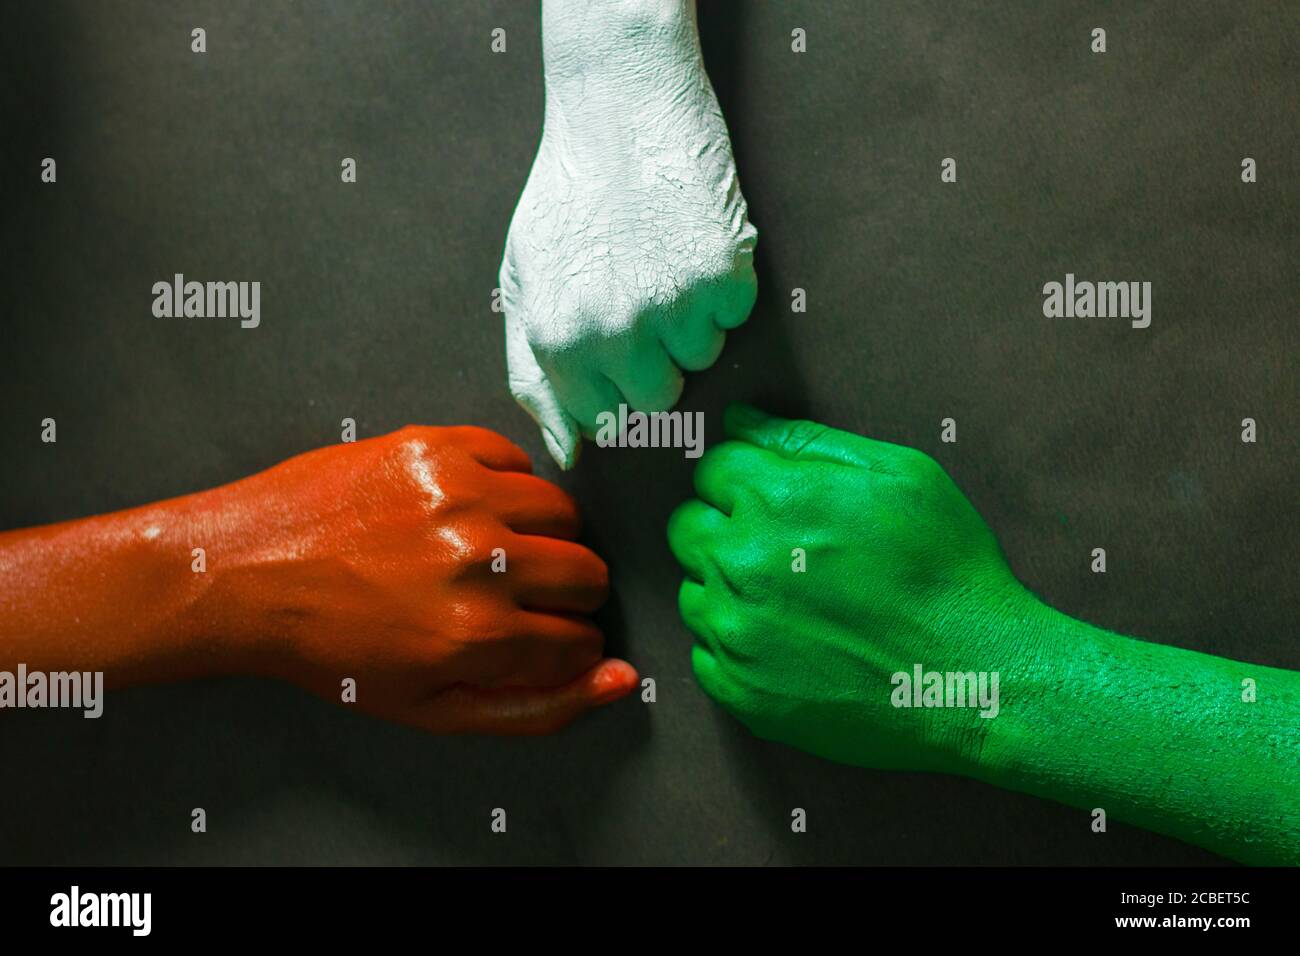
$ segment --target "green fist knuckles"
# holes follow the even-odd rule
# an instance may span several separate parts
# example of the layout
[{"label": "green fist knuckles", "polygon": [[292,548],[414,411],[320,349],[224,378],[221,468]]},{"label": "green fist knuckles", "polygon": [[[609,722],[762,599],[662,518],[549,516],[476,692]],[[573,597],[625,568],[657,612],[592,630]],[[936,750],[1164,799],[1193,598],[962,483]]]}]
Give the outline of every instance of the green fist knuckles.
[{"label": "green fist knuckles", "polygon": [[972,709],[899,710],[891,704],[891,675],[919,663],[939,671],[1004,670],[1026,633],[1007,629],[1005,619],[1031,618],[1033,599],[1012,575],[990,530],[934,460],[918,451],[813,424],[769,418],[745,406],[732,406],[726,417],[727,441],[708,452],[695,470],[697,498],[682,505],[670,519],[668,540],[687,574],[679,596],[682,617],[700,641],[693,652],[694,673],[705,690],[758,735],[846,763],[885,769],[954,770],[979,755],[989,722]]},{"label": "green fist knuckles", "polygon": [[[777,419],[744,405],[732,405],[725,416],[726,441],[705,453],[693,474],[696,494],[670,516],[667,540],[685,573],[678,599],[683,620],[696,637],[692,666],[701,688],[756,735],[841,762],[869,768],[957,773],[1088,809],[1099,807],[1118,818],[1251,862],[1300,862],[1299,675],[1110,634],[1062,615],[1039,600],[1014,577],[991,530],[940,466],[922,452],[808,422]],[[1268,698],[1244,704],[1240,687],[1244,678],[1269,684]],[[951,696],[952,676],[968,675],[966,706]],[[1187,720],[1188,694],[1206,717]],[[913,679],[935,672],[924,697]]]}]

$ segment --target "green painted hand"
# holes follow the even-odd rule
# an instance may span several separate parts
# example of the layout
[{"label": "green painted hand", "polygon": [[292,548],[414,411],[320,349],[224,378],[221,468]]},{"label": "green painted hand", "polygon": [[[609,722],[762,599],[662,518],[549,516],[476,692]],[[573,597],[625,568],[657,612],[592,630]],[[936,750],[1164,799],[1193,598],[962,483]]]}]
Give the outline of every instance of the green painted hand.
[{"label": "green painted hand", "polygon": [[703,688],[756,733],[838,761],[877,768],[956,771],[978,756],[990,721],[973,708],[896,708],[893,675],[921,664],[926,671],[1006,671],[1016,661],[1032,658],[1042,608],[1012,575],[990,530],[935,461],[919,451],[842,432],[818,424],[769,418],[743,406],[731,406],[725,420],[729,441],[707,452],[695,471],[696,499],[677,509],[669,524],[669,542],[687,572],[679,597],[683,618],[700,639],[693,653],[694,670]]},{"label": "green painted hand", "polygon": [[1124,638],[1070,619],[1042,603],[1013,576],[989,528],[939,465],[923,453],[807,422],[776,419],[744,406],[732,406],[726,417],[727,442],[708,451],[694,473],[698,499],[685,502],[669,520],[669,543],[687,573],[679,598],[684,621],[699,638],[691,660],[702,688],[758,736],[863,767],[955,772],[1087,809],[1080,826],[1092,826],[1097,811],[1251,862],[1300,862],[1300,674]]}]

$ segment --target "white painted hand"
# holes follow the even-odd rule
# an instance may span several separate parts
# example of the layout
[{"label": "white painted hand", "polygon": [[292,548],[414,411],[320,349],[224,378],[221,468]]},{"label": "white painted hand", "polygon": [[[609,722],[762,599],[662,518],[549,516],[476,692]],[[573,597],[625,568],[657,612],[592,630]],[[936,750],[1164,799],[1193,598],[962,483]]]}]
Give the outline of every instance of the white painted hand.
[{"label": "white painted hand", "polygon": [[719,356],[727,330],[745,322],[757,294],[752,255],[757,238],[738,184],[727,129],[701,59],[693,0],[546,0],[542,6],[547,109],[541,145],[509,230],[500,276],[511,392],[542,428],[547,448],[563,468],[573,467],[583,433],[595,434],[598,413],[626,404],[644,412],[670,409],[682,390],[682,371],[707,369]]}]

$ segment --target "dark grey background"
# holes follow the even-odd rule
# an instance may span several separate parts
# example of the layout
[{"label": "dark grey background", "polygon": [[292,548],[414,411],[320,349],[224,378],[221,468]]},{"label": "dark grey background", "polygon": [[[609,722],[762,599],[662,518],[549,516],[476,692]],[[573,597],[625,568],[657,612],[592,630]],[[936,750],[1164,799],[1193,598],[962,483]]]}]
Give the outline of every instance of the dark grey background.
[{"label": "dark grey background", "polygon": [[[691,464],[675,451],[588,450],[575,474],[556,475],[529,420],[506,393],[501,320],[488,309],[507,224],[538,140],[542,108],[536,2],[355,2],[9,3],[0,39],[5,273],[0,368],[0,527],[20,527],[120,508],[227,482],[337,437],[345,415],[371,436],[410,422],[486,424],[512,437],[581,501],[592,545],[611,563],[615,598],[603,616],[613,647],[658,681],[659,703],[622,702],[546,740],[437,739],[346,712],[284,685],[221,680],[116,693],[95,723],[63,712],[0,715],[0,863],[1206,863],[1213,855],[1121,824],[1095,836],[1085,813],[959,779],[853,770],[752,739],[694,686],[663,524],[689,491]],[[728,120],[759,243],[760,302],[713,369],[690,378],[682,406],[705,411],[712,441],[733,398],[927,449],[943,463],[997,532],[1018,575],[1059,609],[1122,632],[1273,666],[1297,667],[1297,250],[1297,5],[1268,2],[704,2],[700,14],[707,63]],[[1121,320],[1044,320],[1040,287],[1070,270],[1082,278],[1153,281],[1153,326],[1140,332]],[[151,284],[178,271],[199,279],[260,279],[263,324],[152,318]],[[489,811],[508,808],[509,835],[489,834]],[[39,161],[58,158],[58,185],[38,183]],[[339,183],[341,157],[358,158],[359,183]],[[959,184],[939,183],[944,156],[959,159]],[[939,444],[939,421],[957,418],[959,443]],[[40,444],[39,421],[58,419],[58,445]],[[1108,549],[1109,574],[1088,572],[1094,546]],[[208,29],[208,54],[189,52],[191,27]],[[809,811],[809,833],[788,832],[793,806]],[[1089,30],[1108,29],[1109,53],[1090,53]],[[1244,416],[1259,420],[1259,444],[1239,442]],[[193,806],[208,809],[209,833],[190,834]],[[1258,160],[1259,183],[1240,183],[1242,156]],[[808,290],[808,314],[789,313],[794,286]],[[489,32],[508,30],[508,54],[490,54]],[[808,53],[789,52],[793,27],[808,30]]]}]

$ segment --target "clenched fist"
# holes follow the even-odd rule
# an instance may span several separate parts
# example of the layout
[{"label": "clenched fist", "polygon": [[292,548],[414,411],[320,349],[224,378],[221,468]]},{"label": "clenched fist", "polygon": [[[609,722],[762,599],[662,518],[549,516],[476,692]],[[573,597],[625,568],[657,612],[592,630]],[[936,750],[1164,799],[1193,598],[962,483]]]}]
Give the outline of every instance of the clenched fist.
[{"label": "clenched fist", "polygon": [[567,493],[531,474],[527,454],[494,432],[472,427],[409,427],[382,437],[321,448],[224,487],[123,512],[0,535],[0,604],[8,611],[0,625],[0,666],[26,662],[30,668],[103,670],[110,686],[220,675],[272,677],[296,683],[332,701],[436,733],[532,734],[556,730],[585,710],[627,694],[637,675],[626,662],[602,658],[603,635],[587,618],[607,597],[607,569],[599,557],[575,541],[580,517]]},{"label": "clenched fist", "polygon": [[509,229],[500,275],[511,392],[541,427],[547,448],[562,467],[573,466],[582,435],[595,433],[598,415],[624,404],[643,411],[669,410],[683,389],[682,371],[707,369],[722,351],[726,330],[745,322],[757,294],[752,255],[757,240],[738,182],[726,126],[701,59],[693,3],[686,0],[546,0],[543,6],[546,109],[541,145]]},{"label": "clenched fist", "polygon": [[921,452],[803,421],[781,420],[735,405],[725,418],[729,441],[710,450],[695,469],[696,498],[677,509],[669,524],[669,541],[687,576],[679,592],[680,613],[700,640],[693,650],[694,671],[703,689],[760,736],[860,767],[953,772],[1081,808],[1080,821],[1093,821],[1098,807],[1117,819],[1176,837],[1248,863],[1300,864],[1300,766],[1295,745],[1300,727],[1300,672],[1222,658],[1118,635],[1070,618],[1034,597],[1012,574],[989,528],[939,465]]},{"label": "clenched fist", "polygon": [[257,523],[225,560],[213,561],[220,592],[250,633],[270,638],[274,673],[337,700],[341,677],[356,678],[358,708],[437,732],[531,732],[555,729],[585,709],[630,691],[635,675],[624,662],[602,660],[602,635],[587,618],[607,597],[607,569],[599,557],[575,541],[580,517],[568,494],[533,474],[526,454],[496,433],[473,427],[410,427],[383,437],[319,449],[230,488],[228,493],[256,503]]},{"label": "clenched fist", "polygon": [[955,709],[899,707],[897,673],[912,676],[917,663],[926,671],[1011,674],[1034,657],[1045,609],[1013,576],[988,526],[934,460],[919,451],[862,437],[811,422],[781,420],[744,406],[732,406],[724,419],[728,441],[707,451],[694,472],[698,498],[684,503],[669,520],[669,544],[687,573],[679,594],[681,616],[700,639],[693,651],[693,668],[702,688],[756,733],[838,761],[882,769],[953,770],[968,768],[980,757],[992,706]]}]

